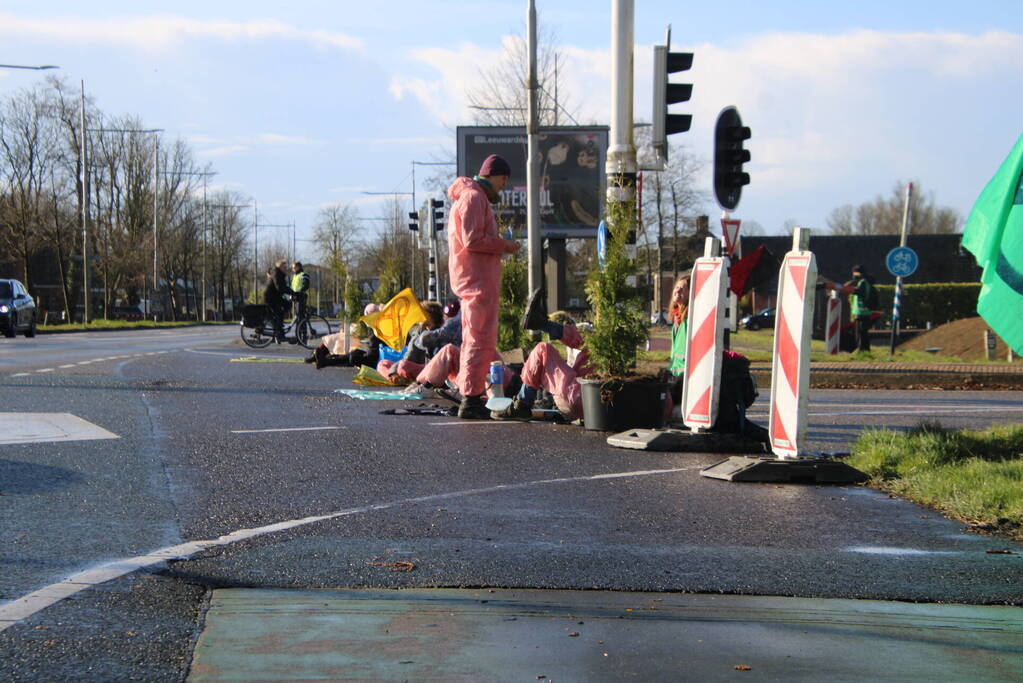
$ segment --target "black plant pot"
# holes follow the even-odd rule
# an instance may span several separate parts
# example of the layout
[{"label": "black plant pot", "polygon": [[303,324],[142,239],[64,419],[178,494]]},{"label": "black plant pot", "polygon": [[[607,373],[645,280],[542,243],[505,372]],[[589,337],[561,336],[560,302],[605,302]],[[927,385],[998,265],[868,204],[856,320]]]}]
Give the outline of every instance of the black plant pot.
[{"label": "black plant pot", "polygon": [[636,380],[611,380],[607,381],[580,379],[584,427],[589,430],[604,431],[620,431],[637,428],[663,429],[665,422],[665,408],[669,384],[648,379]]}]

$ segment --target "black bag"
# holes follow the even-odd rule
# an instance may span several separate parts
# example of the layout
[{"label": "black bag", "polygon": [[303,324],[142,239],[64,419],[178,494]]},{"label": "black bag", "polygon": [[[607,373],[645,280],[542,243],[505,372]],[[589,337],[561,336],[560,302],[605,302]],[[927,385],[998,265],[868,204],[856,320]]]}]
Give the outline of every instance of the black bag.
[{"label": "black bag", "polygon": [[269,317],[269,307],[264,304],[250,304],[244,306],[242,310],[242,324],[244,327],[255,328],[261,327]]},{"label": "black bag", "polygon": [[717,418],[712,429],[717,432],[739,434],[743,432],[745,425],[745,412],[755,401],[758,396],[756,382],[750,371],[750,361],[742,354],[725,351],[723,360]]}]

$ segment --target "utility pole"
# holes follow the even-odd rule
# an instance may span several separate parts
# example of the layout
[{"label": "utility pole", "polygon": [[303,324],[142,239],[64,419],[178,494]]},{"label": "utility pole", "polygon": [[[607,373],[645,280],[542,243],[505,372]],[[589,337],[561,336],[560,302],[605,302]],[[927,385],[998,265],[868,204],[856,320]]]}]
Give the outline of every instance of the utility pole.
[{"label": "utility pole", "polygon": [[83,323],[88,324],[90,316],[89,266],[88,243],[88,223],[90,192],[87,162],[87,136],[85,102],[84,80],[81,80],[81,150],[80,154],[82,170],[81,186],[82,190],[81,215],[82,225],[82,253],[83,259],[82,263],[83,283]]}]

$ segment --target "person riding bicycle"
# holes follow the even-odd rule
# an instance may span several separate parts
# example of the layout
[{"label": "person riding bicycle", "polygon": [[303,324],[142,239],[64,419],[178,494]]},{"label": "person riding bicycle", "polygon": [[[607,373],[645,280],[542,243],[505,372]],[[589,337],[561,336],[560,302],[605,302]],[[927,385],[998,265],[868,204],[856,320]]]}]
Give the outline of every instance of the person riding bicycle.
[{"label": "person riding bicycle", "polygon": [[291,279],[291,289],[293,293],[293,300],[295,303],[295,319],[303,318],[306,314],[306,303],[310,286],[310,275],[304,271],[302,262],[296,261],[292,265],[293,275]]},{"label": "person riding bicycle", "polygon": [[[263,294],[263,302],[268,308],[271,315],[275,341],[279,344],[285,340],[283,324],[284,317],[287,306],[287,300],[285,296],[293,293],[286,281],[286,275],[283,269],[287,261],[281,260],[276,263],[274,268],[267,269],[267,281]],[[297,340],[287,340],[291,343],[297,343]]]}]

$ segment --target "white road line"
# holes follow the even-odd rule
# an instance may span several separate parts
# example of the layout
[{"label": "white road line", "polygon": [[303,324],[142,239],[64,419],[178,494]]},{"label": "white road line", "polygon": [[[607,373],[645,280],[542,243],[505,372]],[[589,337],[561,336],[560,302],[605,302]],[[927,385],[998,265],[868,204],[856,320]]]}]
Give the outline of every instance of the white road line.
[{"label": "white road line", "polygon": [[19,598],[0,604],[0,632],[60,601],[86,589],[120,577],[135,571],[171,560],[188,560],[193,555],[207,548],[222,546],[264,535],[329,520],[407,505],[544,486],[676,473],[700,469],[703,465],[692,465],[686,467],[613,473],[539,480],[448,492],[403,499],[342,510],[322,515],[290,520],[251,529],[240,529],[215,539],[188,542],[155,550],[140,556],[120,559],[79,572],[57,583],[51,584]]},{"label": "white road line", "polygon": [[55,368],[44,368],[42,369],[37,369],[36,372],[39,373],[44,373],[53,372]]},{"label": "white road line", "polygon": [[469,426],[486,425],[509,424],[521,424],[524,422],[520,420],[461,420],[457,421],[427,423],[431,426]]},{"label": "white road line", "polygon": [[59,366],[58,365],[59,369],[65,369],[75,367],[75,364],[73,363],[72,364],[68,364]]},{"label": "white road line", "polygon": [[90,364],[95,361],[89,360],[87,361],[81,361],[75,364],[80,365],[86,365]]},{"label": "white road line", "polygon": [[20,373],[12,374],[11,377],[21,377],[28,376],[32,373],[25,372]]},{"label": "white road line", "polygon": [[338,426],[321,426],[317,427],[283,428],[248,430],[231,430],[231,433],[238,434],[266,433],[283,432],[318,431],[316,430],[329,430],[344,429],[344,427]]}]

